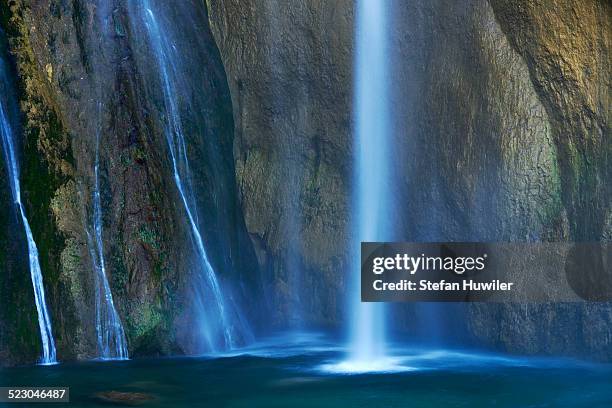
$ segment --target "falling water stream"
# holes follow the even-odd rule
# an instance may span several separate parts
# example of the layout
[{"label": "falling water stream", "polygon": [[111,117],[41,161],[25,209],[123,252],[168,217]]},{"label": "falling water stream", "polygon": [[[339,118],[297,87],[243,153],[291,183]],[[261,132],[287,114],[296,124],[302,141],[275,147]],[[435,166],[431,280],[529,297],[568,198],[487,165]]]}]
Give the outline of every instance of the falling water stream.
[{"label": "falling water stream", "polygon": [[102,234],[103,230],[99,174],[100,138],[100,131],[96,131],[96,137],[94,171],[93,212],[93,239],[88,231],[90,253],[95,273],[96,328],[99,358],[107,360],[114,359],[123,360],[128,359],[128,352],[126,339],[123,327],[114,305],[113,298],[106,272]]},{"label": "falling water stream", "polygon": [[43,352],[40,361],[43,365],[56,364],[56,352],[49,313],[47,309],[43,281],[38,252],[21,198],[19,166],[13,138],[15,137],[9,118],[8,102],[4,99],[9,97],[9,92],[5,92],[8,87],[8,75],[4,61],[0,59],[0,91],[0,129],[3,151],[9,177],[12,196],[23,224],[27,239],[29,259],[29,264],[37,312]]},{"label": "falling water stream", "polygon": [[[355,194],[356,206],[356,222],[355,229],[358,241],[384,241],[390,239],[391,232],[387,220],[390,207],[387,198],[389,194],[388,187],[389,171],[387,167],[389,147],[388,65],[387,67],[386,2],[379,0],[358,0],[357,4],[356,29],[355,83],[355,102],[356,190]],[[352,298],[350,310],[352,321],[351,351],[346,365],[348,370],[361,371],[373,371],[384,369],[386,364],[384,309],[382,304],[360,302],[359,266],[355,265],[352,274],[357,281],[352,284]],[[355,251],[359,250],[356,244]]]},{"label": "falling water stream", "polygon": [[[232,305],[227,305],[220,284],[210,261],[199,226],[195,204],[195,199],[191,185],[191,177],[187,155],[185,137],[178,99],[181,94],[179,81],[181,76],[178,66],[180,55],[169,33],[163,30],[149,1],[144,1],[138,4],[133,4],[132,15],[137,17],[133,21],[142,21],[148,37],[148,41],[154,54],[158,68],[160,78],[160,87],[163,93],[163,104],[165,116],[164,130],[170,155],[175,183],[190,226],[191,232],[203,272],[203,278],[210,291],[210,297],[206,303],[209,307],[203,311],[207,327],[203,328],[203,336],[207,342],[209,349],[213,350],[234,348],[237,344],[236,333],[230,317],[232,313]],[[218,335],[214,332],[220,332],[222,339],[218,340]],[[238,314],[237,318],[240,322],[239,312],[233,311]]]}]

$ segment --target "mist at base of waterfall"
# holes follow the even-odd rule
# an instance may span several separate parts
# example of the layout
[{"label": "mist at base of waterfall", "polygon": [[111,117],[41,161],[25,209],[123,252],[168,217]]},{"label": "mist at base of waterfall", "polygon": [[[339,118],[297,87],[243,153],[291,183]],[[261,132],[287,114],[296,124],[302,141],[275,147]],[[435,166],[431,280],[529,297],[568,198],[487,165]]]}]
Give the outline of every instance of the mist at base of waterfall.
[{"label": "mist at base of waterfall", "polygon": [[110,391],[146,394],[151,399],[142,405],[148,407],[230,406],[235,407],[360,407],[405,406],[415,407],[454,406],[484,407],[563,406],[579,407],[612,406],[612,395],[609,391],[609,380],[612,376],[612,366],[586,363],[564,359],[521,357],[462,350],[412,348],[403,346],[392,350],[396,363],[409,369],[394,372],[362,373],[336,371],[328,369],[343,360],[345,347],[322,336],[305,333],[291,333],[258,342],[251,346],[225,355],[102,362],[95,361],[44,367],[22,367],[0,370],[4,384],[35,384],[39,386],[69,386],[71,403],[53,406],[82,407],[98,407],[109,406],[96,395]]}]

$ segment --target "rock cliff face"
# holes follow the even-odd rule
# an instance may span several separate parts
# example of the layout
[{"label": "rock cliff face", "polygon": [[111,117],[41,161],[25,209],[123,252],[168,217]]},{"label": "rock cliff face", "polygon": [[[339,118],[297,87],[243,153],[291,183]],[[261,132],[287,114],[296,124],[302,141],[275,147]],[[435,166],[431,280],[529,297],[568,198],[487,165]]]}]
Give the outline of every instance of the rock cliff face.
[{"label": "rock cliff face", "polygon": [[[27,243],[23,234],[16,236],[11,231],[19,231],[22,227],[19,221],[11,191],[9,174],[4,164],[4,151],[2,157],[3,164],[0,168],[0,248],[0,262],[3,277],[0,281],[0,297],[3,301],[2,306],[10,303],[12,307],[0,307],[0,354],[0,361],[11,361],[13,352],[19,355],[23,355],[35,352],[37,344],[29,334],[32,330],[37,330],[36,311],[33,296],[23,296],[13,288],[17,287],[31,287],[26,253]],[[0,85],[0,99],[2,106],[6,108],[6,116],[14,118],[18,111],[18,107],[15,103],[14,89],[11,82]],[[10,71],[0,73],[0,77],[9,78],[14,75],[7,53],[6,44],[4,33],[0,30],[0,69]]]},{"label": "rock cliff face", "polygon": [[[612,240],[610,108],[610,2],[603,0],[464,0],[389,1],[392,66],[393,154],[389,159],[394,171],[390,217],[396,224],[395,241],[608,241]],[[355,270],[350,256],[353,170],[352,119],[354,1],[186,0],[179,3],[149,0],[170,30],[163,33],[183,54],[185,89],[176,98],[183,120],[201,228],[218,276],[248,313],[244,317],[258,328],[344,327],[346,280]],[[87,235],[91,230],[95,139],[101,137],[100,168],[105,254],[110,283],[132,356],[197,352],[192,281],[199,269],[189,228],[174,181],[163,128],[165,120],[159,80],[149,47],[142,42],[144,26],[134,22],[126,0],[11,0],[0,5],[0,17],[21,109],[21,158],[24,201],[42,257],[41,261],[60,359],[87,359],[96,355],[92,268]],[[612,307],[607,303],[551,305],[399,305],[389,308],[395,328],[407,339],[446,342],[454,336],[461,342],[521,353],[551,353],[610,359]],[[4,166],[0,170],[0,364],[33,362],[40,348],[21,227],[12,210]]]},{"label": "rock cliff face", "polygon": [[[192,274],[200,273],[186,219],[177,195],[158,108],[159,102],[149,90],[155,85],[154,62],[142,64],[145,45],[139,43],[138,32],[132,31],[125,1],[48,1],[12,1],[2,4],[2,20],[16,64],[24,130],[22,183],[28,215],[42,256],[41,261],[59,357],[64,360],[96,357],[93,283],[94,275],[88,245],[88,233],[92,233],[93,170],[96,135],[100,135],[100,181],[106,266],[116,306],[126,332],[131,356],[197,352],[197,333],[194,329]],[[233,123],[229,93],[218,52],[207,27],[206,11],[200,2],[186,2],[180,11],[168,16],[176,27],[187,14],[193,20],[192,31],[184,32],[185,40],[201,45],[193,52],[200,64],[191,79],[205,97],[185,125],[190,155],[198,158],[192,169],[205,239],[209,237],[211,260],[223,280],[240,282],[233,296],[241,302],[243,289],[256,280],[256,263],[237,206],[232,153]],[[38,334],[31,305],[31,285],[25,280],[2,280],[2,288],[23,301],[17,302],[10,296],[2,297],[3,327],[13,325],[28,347],[21,346],[12,331],[3,331],[1,348],[9,363],[35,361],[38,353]],[[182,109],[189,109],[190,95],[178,95]],[[19,237],[18,229],[11,229],[10,240]],[[27,265],[16,265],[27,274]]]},{"label": "rock cliff face", "polygon": [[548,113],[558,154],[560,172],[564,182],[561,187],[563,202],[568,214],[571,239],[579,241],[596,241],[604,238],[604,229],[609,229],[611,190],[610,176],[612,171],[610,160],[611,145],[610,134],[610,57],[612,22],[612,5],[606,1],[564,1],[542,2],[491,0],[491,4],[499,21],[511,44],[523,58],[529,67],[530,77],[539,96]]},{"label": "rock cliff face", "polygon": [[228,76],[236,124],[235,151],[237,178],[245,221],[267,279],[266,290],[271,294],[274,324],[280,326],[302,319],[316,325],[336,324],[343,308],[343,277],[347,267],[346,252],[349,227],[351,168],[351,83],[353,6],[351,1],[314,2],[300,1],[285,2],[281,8],[276,1],[251,2],[208,0],[211,26],[216,38]]},{"label": "rock cliff face", "polygon": [[[601,240],[610,235],[609,140],[609,7],[604,1],[564,2],[557,7],[539,2],[512,2],[475,0],[459,4],[437,1],[391,2],[394,127],[396,175],[393,199],[397,204],[390,217],[397,222],[396,239],[412,241],[460,240],[515,241]],[[322,2],[296,1],[285,7],[274,7],[274,2],[264,1],[248,6],[232,0],[209,0],[210,20],[228,74],[236,123],[235,157],[247,228],[260,252],[260,262],[269,272],[277,304],[273,304],[279,324],[295,315],[294,293],[285,293],[286,287],[299,288],[301,299],[317,299],[302,316],[312,324],[342,324],[344,281],[351,271],[347,251],[350,233],[351,161],[351,82],[353,31],[353,4],[341,1]],[[605,305],[521,305],[497,307],[493,305],[395,306],[393,321],[412,336],[435,338],[443,342],[458,332],[464,341],[519,352],[608,356],[610,307]],[[587,335],[578,339],[571,327],[579,324]],[[293,286],[296,273],[310,277]],[[320,296],[323,288],[333,288],[331,297]],[[322,186],[312,196],[308,188],[314,184]],[[299,225],[287,230],[286,223]],[[320,166],[324,171],[307,171]],[[541,327],[549,331],[541,337]]]},{"label": "rock cliff face", "polygon": [[[610,242],[612,205],[611,177],[610,98],[610,42],[612,30],[612,6],[608,1],[563,1],[543,2],[490,0],[491,5],[508,41],[526,63],[533,87],[546,112],[555,148],[560,190],[560,198],[567,224],[564,234],[551,236],[550,239],[561,240]],[[494,313],[482,307],[475,307],[470,320],[476,336],[495,347],[521,352],[582,355],[609,360],[612,345],[610,341],[610,325],[612,321],[612,308],[609,303],[499,306]],[[591,256],[604,257],[600,252]]]}]

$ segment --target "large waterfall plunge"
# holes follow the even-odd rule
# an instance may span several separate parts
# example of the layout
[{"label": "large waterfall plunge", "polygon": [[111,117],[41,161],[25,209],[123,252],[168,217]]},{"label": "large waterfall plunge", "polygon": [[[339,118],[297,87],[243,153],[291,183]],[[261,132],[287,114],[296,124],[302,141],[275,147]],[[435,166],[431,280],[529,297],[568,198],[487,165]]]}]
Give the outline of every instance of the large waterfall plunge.
[{"label": "large waterfall plunge", "polygon": [[[130,14],[135,34],[144,28],[144,39],[157,66],[159,84],[162,100],[164,134],[166,138],[176,188],[188,222],[201,269],[201,273],[193,284],[197,293],[196,300],[199,304],[201,326],[199,330],[208,350],[212,351],[232,349],[242,340],[249,337],[249,331],[242,319],[242,315],[230,297],[226,295],[211,263],[199,224],[195,193],[192,185],[186,138],[187,133],[184,127],[185,120],[182,116],[181,104],[193,111],[196,107],[191,105],[187,95],[193,94],[193,84],[186,82],[193,67],[182,67],[182,57],[192,50],[180,46],[180,33],[173,33],[173,28],[165,19],[166,13],[158,11],[163,6],[163,2],[141,1],[143,2],[130,2]],[[179,10],[181,6],[177,5],[175,11]],[[189,29],[181,26],[180,30]]]},{"label": "large waterfall plunge", "polygon": [[116,359],[123,360],[128,358],[128,352],[126,339],[123,327],[115,308],[112,294],[107,277],[102,234],[103,230],[99,175],[100,131],[98,130],[96,134],[94,173],[93,210],[92,224],[93,236],[88,231],[89,248],[95,274],[96,327],[97,340],[99,357],[103,359]]},{"label": "large waterfall plunge", "polygon": [[[358,259],[359,241],[382,241],[391,239],[391,232],[388,222],[390,207],[388,201],[389,171],[387,167],[389,152],[389,138],[388,74],[386,3],[382,0],[359,0],[356,14],[355,98],[354,102],[356,119],[355,138],[355,164],[356,190],[354,196],[356,201],[355,230],[357,236],[354,257]],[[355,264],[351,274],[356,281],[352,285],[350,309],[352,314],[352,330],[351,351],[348,364],[358,371],[377,370],[385,359],[385,337],[384,310],[382,304],[360,302],[359,265]]]},{"label": "large waterfall plunge", "polygon": [[4,65],[4,61],[0,58],[0,132],[2,140],[2,146],[8,175],[10,179],[11,193],[24,227],[28,245],[29,263],[39,324],[42,346],[41,364],[56,364],[56,352],[49,313],[46,306],[45,294],[37,247],[21,200],[19,165],[15,146],[13,128],[10,121],[9,104],[8,98],[10,97],[7,67]]}]

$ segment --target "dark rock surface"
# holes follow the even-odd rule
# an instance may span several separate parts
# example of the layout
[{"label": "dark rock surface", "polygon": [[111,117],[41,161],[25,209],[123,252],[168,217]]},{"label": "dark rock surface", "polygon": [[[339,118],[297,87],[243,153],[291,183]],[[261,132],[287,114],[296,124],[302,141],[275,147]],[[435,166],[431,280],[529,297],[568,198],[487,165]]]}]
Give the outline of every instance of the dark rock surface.
[{"label": "dark rock surface", "polygon": [[[610,2],[603,0],[471,0],[453,3],[444,0],[389,1],[392,57],[393,150],[390,218],[395,221],[394,241],[610,241],[612,234],[610,139]],[[345,327],[345,288],[354,267],[348,251],[352,225],[352,86],[354,2],[349,0],[295,0],[291,2],[224,0],[169,2],[151,1],[174,31],[165,32],[184,52],[184,81],[191,85],[177,98],[185,125],[201,227],[217,273],[247,312],[245,318],[259,328]],[[22,113],[22,183],[26,208],[37,239],[60,360],[95,357],[93,274],[86,233],[91,224],[94,149],[96,132],[101,132],[101,186],[107,271],[132,356],[197,352],[191,281],[198,269],[187,223],[175,188],[162,129],[164,119],[158,79],[139,25],[131,23],[126,0],[11,0],[0,5],[1,26],[7,34]],[[610,360],[612,307],[603,303],[545,305],[401,305],[390,307],[391,320],[403,336],[441,342],[456,341],[519,353],[562,354]],[[41,348],[19,222],[12,212],[5,177],[0,177],[0,365],[35,361]]]},{"label": "dark rock surface", "polygon": [[[20,219],[11,192],[11,188],[8,170],[4,163],[4,152],[2,152],[2,165],[0,165],[0,249],[0,262],[3,277],[0,281],[0,298],[12,307],[0,307],[0,361],[20,361],[39,349],[39,341],[30,335],[31,331],[38,330],[35,305],[33,296],[21,296],[21,292],[13,288],[32,288],[27,259],[27,244]],[[1,74],[0,94],[1,102],[6,109],[5,114],[14,119],[18,114],[17,100],[10,82],[4,84],[4,77],[11,78],[12,61],[7,53],[4,33],[0,30],[0,55],[2,68],[8,71]],[[14,130],[19,131],[18,122]]]},{"label": "dark rock surface", "polygon": [[336,324],[344,306],[342,291],[349,222],[351,167],[350,159],[352,34],[353,9],[351,1],[312,2],[303,0],[286,2],[280,7],[273,1],[250,2],[213,0],[208,2],[211,26],[216,38],[227,73],[231,92],[236,126],[235,149],[237,180],[246,224],[266,277],[266,298],[271,300],[273,325],[282,326],[303,318],[316,325]]},{"label": "dark rock surface", "polygon": [[[2,25],[9,38],[11,53],[15,56],[24,128],[22,179],[24,198],[38,247],[60,360],[92,358],[96,355],[92,261],[87,246],[87,230],[91,228],[93,173],[96,132],[101,133],[100,176],[106,267],[115,303],[126,332],[131,356],[194,352],[198,350],[196,324],[190,311],[193,297],[192,274],[200,273],[187,223],[178,198],[159,114],[155,115],[159,101],[150,92],[155,85],[154,60],[147,64],[135,63],[147,51],[139,32],[131,32],[126,4],[122,1],[13,1],[1,3]],[[216,46],[207,27],[206,11],[201,3],[193,1],[166,15],[177,28],[185,15],[194,20],[190,31],[180,30],[186,41],[198,45],[192,55],[200,65],[190,79],[202,96],[186,126],[190,156],[198,159],[192,169],[203,233],[210,241],[210,257],[222,280],[239,282],[233,297],[240,301],[243,291],[257,279],[257,267],[237,204],[232,152],[233,124],[229,93]],[[11,283],[9,275],[2,273],[2,286],[24,301],[15,303],[10,296],[2,297],[2,310],[7,312],[1,323],[15,325],[27,345],[39,343],[34,312],[21,304],[32,298],[31,285]],[[39,346],[26,348],[2,363],[36,361]],[[2,354],[13,338],[12,331],[3,332]],[[182,109],[188,109],[195,97],[184,96]]]},{"label": "dark rock surface", "polygon": [[[609,7],[600,1],[564,2],[559,8],[545,2],[525,2],[473,0],[456,4],[442,1],[391,2],[393,124],[396,179],[390,194],[396,205],[390,216],[397,224],[395,240],[412,241],[515,241],[600,240],[610,235],[609,148],[609,43]],[[257,248],[261,265],[270,273],[276,321],[289,323],[301,305],[291,304],[296,295],[287,288],[298,288],[301,298],[315,300],[300,311],[309,324],[343,325],[344,286],[351,271],[347,251],[350,232],[351,162],[351,82],[353,31],[353,3],[297,1],[280,8],[269,0],[246,6],[236,0],[209,0],[210,20],[228,74],[236,122],[236,156],[240,192],[248,229]],[[405,305],[393,307],[393,326],[403,328],[409,338],[416,336],[444,342],[455,338],[513,352],[572,354],[609,359],[610,307],[606,305],[518,305],[503,307],[492,305]],[[564,63],[576,65],[568,76],[562,76]],[[299,226],[288,230],[287,223]]]}]

